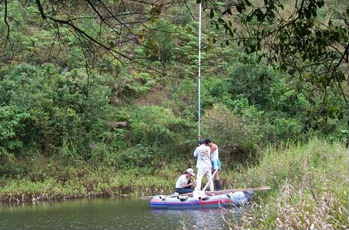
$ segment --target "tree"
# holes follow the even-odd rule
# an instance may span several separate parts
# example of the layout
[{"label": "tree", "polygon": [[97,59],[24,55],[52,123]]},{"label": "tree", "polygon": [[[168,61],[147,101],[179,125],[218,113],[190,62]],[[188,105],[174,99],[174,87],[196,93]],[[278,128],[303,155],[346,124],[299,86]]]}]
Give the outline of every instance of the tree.
[{"label": "tree", "polygon": [[[307,81],[324,90],[329,86],[335,86],[343,96],[347,98],[343,89],[343,84],[346,80],[346,76],[349,48],[348,30],[349,24],[349,9],[338,12],[324,11],[324,5],[330,6],[336,4],[347,8],[346,1],[342,1],[304,0],[291,1],[285,0],[264,0],[263,2],[255,0],[239,0],[227,1],[197,0],[198,3],[202,3],[213,24],[231,36],[225,38],[224,42],[228,45],[235,42],[242,46],[244,51],[250,54],[256,52],[262,57],[267,57],[270,63],[287,71],[293,76],[301,76],[302,80]],[[45,1],[36,0],[35,2],[18,0],[23,7],[34,6],[46,26],[52,26],[60,40],[62,28],[67,28],[81,40],[81,44],[85,50],[91,53],[99,53],[100,47],[117,59],[126,60],[132,63],[139,63],[132,48],[123,51],[118,48],[125,44],[134,44],[143,45],[152,44],[152,42],[140,42],[144,37],[145,31],[155,29],[146,24],[156,22],[167,8],[177,5],[187,6],[187,0],[150,1],[130,0],[131,1],[102,0],[94,1],[90,0],[62,1],[49,0]],[[6,26],[6,33],[2,36],[7,46],[11,38],[11,22],[17,20],[8,14],[8,4],[16,0],[0,0],[0,10],[4,12],[3,20]],[[97,24],[91,24],[97,28],[90,29],[89,25],[91,18]]]},{"label": "tree", "polygon": [[[213,24],[218,28],[222,28],[230,36],[223,41],[227,44],[234,42],[238,43],[247,54],[256,53],[261,58],[267,58],[270,64],[287,71],[292,77],[305,82],[309,82],[326,96],[327,87],[335,87],[347,101],[348,95],[343,88],[348,79],[346,72],[348,71],[349,55],[349,8],[334,14],[331,10],[332,1],[316,0],[299,0],[295,1],[267,0],[262,1],[240,0],[226,2],[199,0],[204,6],[206,11],[208,11]],[[336,1],[337,6],[341,4],[347,8],[345,1]],[[330,7],[325,11],[324,6]]]},{"label": "tree", "polygon": [[[141,64],[134,53],[134,47],[141,45],[146,45],[146,42],[141,42],[144,38],[145,31],[154,30],[149,24],[155,23],[161,15],[162,11],[174,4],[178,4],[176,0],[172,1],[145,1],[131,0],[127,1],[109,0],[99,0],[95,1],[89,0],[65,1],[55,1],[57,0],[42,1],[0,0],[0,11],[3,15],[3,21],[7,28],[2,28],[5,32],[1,37],[3,41],[3,47],[9,47],[13,52],[15,40],[12,34],[16,19],[19,15],[13,15],[9,14],[9,4],[16,2],[23,8],[31,7],[40,18],[36,18],[36,23],[49,28],[57,33],[55,40],[59,40],[61,44],[65,44],[64,35],[64,31],[68,31],[79,39],[81,47],[92,56],[107,52],[119,61],[127,61],[133,64]],[[129,49],[123,50],[119,47],[123,47],[126,43]],[[11,62],[11,56],[6,61]]]}]

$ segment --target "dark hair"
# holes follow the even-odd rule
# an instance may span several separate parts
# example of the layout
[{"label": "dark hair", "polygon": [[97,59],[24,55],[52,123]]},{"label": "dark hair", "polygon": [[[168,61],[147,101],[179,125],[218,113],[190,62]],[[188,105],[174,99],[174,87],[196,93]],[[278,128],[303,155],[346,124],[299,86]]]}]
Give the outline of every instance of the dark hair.
[{"label": "dark hair", "polygon": [[198,143],[198,145],[204,144],[206,142],[202,140],[199,140]]},{"label": "dark hair", "polygon": [[209,139],[205,139],[204,143],[205,141],[205,145],[206,144],[213,142]]}]

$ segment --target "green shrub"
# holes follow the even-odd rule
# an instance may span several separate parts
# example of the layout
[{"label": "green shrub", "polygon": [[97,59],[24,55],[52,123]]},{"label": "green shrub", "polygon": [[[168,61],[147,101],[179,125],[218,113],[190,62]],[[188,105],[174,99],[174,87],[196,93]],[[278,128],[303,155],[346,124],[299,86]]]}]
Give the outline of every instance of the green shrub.
[{"label": "green shrub", "polygon": [[0,138],[3,143],[2,147],[7,151],[17,152],[24,156],[24,152],[33,146],[38,151],[48,155],[54,155],[62,147],[67,147],[70,155],[79,155],[84,158],[88,158],[89,143],[103,139],[100,135],[104,130],[108,128],[105,123],[111,113],[111,108],[108,103],[109,89],[103,85],[103,80],[96,79],[92,85],[83,71],[74,70],[65,74],[59,74],[56,68],[51,64],[46,64],[37,68],[27,64],[20,64],[4,77],[0,84],[0,104],[1,102]]},{"label": "green shrub", "polygon": [[220,152],[220,157],[224,165],[230,165],[232,161],[237,162],[246,161],[250,156],[254,157],[261,138],[258,132],[258,123],[253,123],[242,116],[234,114],[227,107],[222,104],[216,104],[212,109],[206,110],[204,115],[202,118],[202,126],[205,134],[212,139],[213,142],[218,144]]}]

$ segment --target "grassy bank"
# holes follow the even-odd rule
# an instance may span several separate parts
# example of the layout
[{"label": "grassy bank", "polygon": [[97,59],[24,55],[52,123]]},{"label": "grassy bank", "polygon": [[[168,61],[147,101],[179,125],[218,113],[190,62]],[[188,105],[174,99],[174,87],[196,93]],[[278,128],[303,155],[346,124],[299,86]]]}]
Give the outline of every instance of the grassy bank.
[{"label": "grassy bank", "polygon": [[[228,223],[234,228],[249,229],[305,229],[309,228],[322,229],[343,229],[349,227],[348,216],[348,150],[341,144],[329,144],[319,140],[313,140],[309,144],[301,145],[294,145],[281,149],[276,149],[272,147],[261,153],[261,160],[257,166],[249,167],[237,167],[233,170],[225,170],[220,174],[225,188],[270,186],[272,190],[265,192],[257,192],[250,212],[241,219],[239,226],[234,223]],[[95,168],[91,166],[81,165],[61,169],[53,174],[49,174],[47,170],[16,179],[1,179],[0,195],[2,202],[16,202],[65,199],[107,196],[138,196],[158,194],[167,194],[173,191],[175,181],[183,169],[183,165],[177,164],[156,169],[140,168],[124,171],[117,171],[112,167]],[[194,160],[185,164],[194,165]]]},{"label": "grassy bank", "polygon": [[94,197],[133,196],[140,196],[161,193],[168,193],[173,191],[173,182],[179,174],[173,168],[169,169],[163,169],[155,171],[147,168],[123,171],[117,171],[111,167],[95,168],[83,165],[76,167],[68,167],[52,175],[40,177],[40,179],[35,178],[36,175],[29,175],[21,178],[1,179],[0,198],[3,203],[13,203],[52,200],[59,200],[79,198]]},{"label": "grassy bank", "polygon": [[251,186],[256,186],[262,183],[273,187],[270,192],[258,194],[251,208],[251,212],[243,217],[239,225],[233,223],[229,223],[233,229],[348,229],[349,225],[348,214],[348,151],[342,144],[328,144],[318,140],[314,140],[308,144],[292,146],[284,150],[278,150],[271,148],[263,153],[262,160],[258,166],[244,170],[240,173],[232,173],[231,180],[238,184],[245,183]]}]

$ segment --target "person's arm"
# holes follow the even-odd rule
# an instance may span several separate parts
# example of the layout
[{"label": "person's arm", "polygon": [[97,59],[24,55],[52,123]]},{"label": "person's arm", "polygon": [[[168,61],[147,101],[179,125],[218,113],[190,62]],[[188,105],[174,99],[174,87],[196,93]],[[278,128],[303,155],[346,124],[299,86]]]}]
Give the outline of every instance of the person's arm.
[{"label": "person's arm", "polygon": [[182,189],[183,188],[185,188],[193,185],[193,183],[192,182],[188,184],[183,182],[181,184]]},{"label": "person's arm", "polygon": [[197,147],[194,151],[194,157],[197,157],[197,153],[198,155]]},{"label": "person's arm", "polygon": [[211,149],[211,153],[212,153],[217,149],[217,145],[213,144],[211,148],[209,149]]}]

